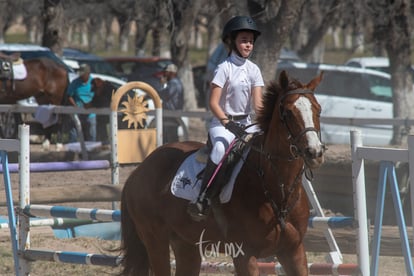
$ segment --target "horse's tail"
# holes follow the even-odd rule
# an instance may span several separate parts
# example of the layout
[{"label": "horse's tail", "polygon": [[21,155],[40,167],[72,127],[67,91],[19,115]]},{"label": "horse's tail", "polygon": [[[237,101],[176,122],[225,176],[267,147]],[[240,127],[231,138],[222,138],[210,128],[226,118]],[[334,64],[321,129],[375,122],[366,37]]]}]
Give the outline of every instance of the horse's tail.
[{"label": "horse's tail", "polygon": [[125,196],[123,192],[121,203],[121,233],[122,237],[121,250],[123,251],[124,255],[122,263],[123,267],[122,275],[149,275],[149,264],[148,255],[145,247],[143,243],[138,236],[135,229],[134,223],[128,211],[127,205],[124,199]]}]

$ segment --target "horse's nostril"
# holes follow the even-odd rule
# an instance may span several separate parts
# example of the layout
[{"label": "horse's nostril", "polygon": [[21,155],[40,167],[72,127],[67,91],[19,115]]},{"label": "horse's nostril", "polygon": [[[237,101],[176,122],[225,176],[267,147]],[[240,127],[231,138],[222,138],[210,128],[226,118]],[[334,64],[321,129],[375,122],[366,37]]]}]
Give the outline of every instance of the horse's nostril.
[{"label": "horse's nostril", "polygon": [[323,155],[323,150],[317,150],[314,148],[309,147],[305,149],[305,154],[307,158],[312,159],[320,157]]},{"label": "horse's nostril", "polygon": [[308,147],[307,149],[306,147],[305,153],[308,158],[315,158],[316,154],[316,150],[312,148]]}]

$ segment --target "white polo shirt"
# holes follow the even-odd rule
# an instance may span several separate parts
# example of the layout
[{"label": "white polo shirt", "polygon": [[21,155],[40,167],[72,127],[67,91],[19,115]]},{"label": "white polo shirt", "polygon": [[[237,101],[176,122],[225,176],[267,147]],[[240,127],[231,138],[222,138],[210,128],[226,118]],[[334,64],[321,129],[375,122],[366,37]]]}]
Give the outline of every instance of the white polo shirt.
[{"label": "white polo shirt", "polygon": [[250,114],[252,110],[251,101],[252,103],[252,88],[255,87],[264,86],[264,82],[259,67],[248,59],[243,58],[232,52],[230,56],[225,61],[218,65],[212,83],[222,88],[223,88],[221,97],[219,103],[224,112],[231,115],[241,115]]}]

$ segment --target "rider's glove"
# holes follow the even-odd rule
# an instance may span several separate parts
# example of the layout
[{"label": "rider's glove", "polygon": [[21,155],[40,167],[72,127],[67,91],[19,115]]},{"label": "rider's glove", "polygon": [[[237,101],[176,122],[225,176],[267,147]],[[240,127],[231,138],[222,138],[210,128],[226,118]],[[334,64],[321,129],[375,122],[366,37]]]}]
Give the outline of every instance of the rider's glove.
[{"label": "rider's glove", "polygon": [[239,138],[243,137],[246,133],[242,125],[230,120],[226,125],[225,123],[225,128],[229,130],[231,132],[237,137]]}]

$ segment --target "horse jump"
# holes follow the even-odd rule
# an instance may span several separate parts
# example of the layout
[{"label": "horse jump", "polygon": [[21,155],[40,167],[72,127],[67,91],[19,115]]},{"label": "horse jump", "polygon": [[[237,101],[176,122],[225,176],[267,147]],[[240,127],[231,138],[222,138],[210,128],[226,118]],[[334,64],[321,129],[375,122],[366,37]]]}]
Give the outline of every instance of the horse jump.
[{"label": "horse jump", "polygon": [[[28,249],[23,252],[23,256],[25,260],[35,261],[36,260],[95,265],[102,265],[111,267],[118,266],[122,260],[122,257],[76,252],[43,251]],[[35,205],[25,205],[24,212],[27,214],[45,217],[51,216],[56,217],[65,217],[106,221],[120,221],[120,211],[89,209],[57,206]],[[355,265],[351,264],[308,264],[309,272],[313,275],[319,275],[334,274],[338,272],[345,274],[352,274],[359,268]],[[322,228],[328,225],[331,227],[346,226],[353,224],[352,218],[310,218],[309,223],[310,227]],[[201,272],[210,273],[234,273],[234,268],[233,264],[227,263],[209,263],[203,262],[201,266]],[[270,274],[279,273],[283,270],[279,264],[271,263],[258,263],[260,272]],[[175,261],[171,261],[171,265],[174,270],[175,267]],[[101,163],[102,167],[107,168],[106,163]],[[20,145],[16,143],[12,147],[19,147]],[[23,169],[25,165],[20,164]]]}]

